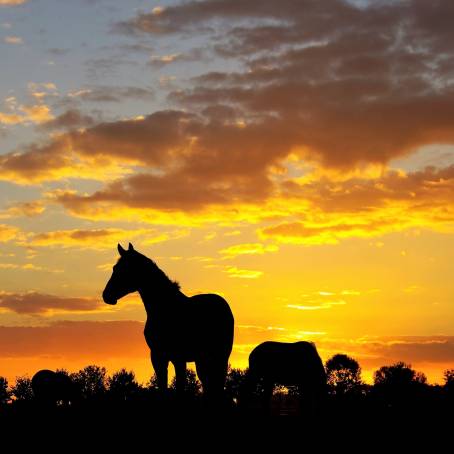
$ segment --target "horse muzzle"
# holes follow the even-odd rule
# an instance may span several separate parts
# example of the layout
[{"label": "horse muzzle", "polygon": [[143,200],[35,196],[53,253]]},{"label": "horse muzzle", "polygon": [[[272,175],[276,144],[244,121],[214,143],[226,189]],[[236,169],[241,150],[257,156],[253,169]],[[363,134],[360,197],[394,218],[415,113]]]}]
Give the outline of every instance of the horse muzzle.
[{"label": "horse muzzle", "polygon": [[109,295],[104,291],[102,296],[105,303],[111,305],[116,305],[117,303],[117,299]]}]

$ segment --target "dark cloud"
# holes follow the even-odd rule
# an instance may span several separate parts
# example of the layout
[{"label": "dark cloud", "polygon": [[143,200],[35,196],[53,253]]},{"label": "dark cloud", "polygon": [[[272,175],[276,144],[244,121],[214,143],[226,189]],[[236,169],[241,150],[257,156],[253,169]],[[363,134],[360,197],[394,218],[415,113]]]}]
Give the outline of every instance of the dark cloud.
[{"label": "dark cloud", "polygon": [[48,49],[48,53],[54,56],[64,56],[70,53],[71,50],[67,48],[59,48],[55,47],[57,48],[50,48]]},{"label": "dark cloud", "polygon": [[0,292],[0,308],[9,310],[19,314],[44,314],[51,311],[91,311],[99,309],[101,304],[100,300],[95,298],[65,297],[34,292],[21,294]]},{"label": "dark cloud", "polygon": [[170,98],[194,109],[211,104],[227,103],[256,118],[261,116],[265,131],[268,113],[280,117],[287,125],[285,133],[291,136],[292,145],[306,148],[306,155],[331,167],[352,167],[362,162],[385,163],[394,157],[406,154],[427,143],[453,143],[454,93],[451,80],[454,73],[454,54],[447,44],[454,38],[448,18],[454,18],[454,9],[450,1],[426,2],[418,0],[403,2],[372,2],[359,7],[341,0],[332,1],[329,6],[320,2],[286,0],[282,2],[251,0],[236,2],[224,0],[187,2],[168,7],[159,12],[141,13],[123,25],[128,29],[151,34],[176,34],[192,30],[195,34],[202,25],[212,29],[213,49],[223,56],[245,57],[245,69],[234,74],[220,72],[201,75],[190,89],[172,94]]},{"label": "dark cloud", "polygon": [[61,129],[66,130],[77,128],[85,127],[94,125],[95,119],[91,116],[83,113],[77,109],[70,109],[65,112],[51,120],[39,126],[40,129],[47,130],[57,130]]}]

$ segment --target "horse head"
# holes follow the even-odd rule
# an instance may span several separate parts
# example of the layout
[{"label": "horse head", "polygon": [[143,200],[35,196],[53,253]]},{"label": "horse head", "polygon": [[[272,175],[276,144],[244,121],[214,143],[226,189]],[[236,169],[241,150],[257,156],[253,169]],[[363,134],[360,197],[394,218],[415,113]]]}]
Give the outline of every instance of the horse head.
[{"label": "horse head", "polygon": [[119,299],[129,294],[138,290],[137,275],[135,271],[135,258],[140,255],[135,250],[132,244],[130,242],[127,250],[125,250],[119,243],[117,248],[120,255],[119,259],[113,267],[113,272],[111,277],[107,283],[102,295],[104,302],[111,305],[115,305]]}]

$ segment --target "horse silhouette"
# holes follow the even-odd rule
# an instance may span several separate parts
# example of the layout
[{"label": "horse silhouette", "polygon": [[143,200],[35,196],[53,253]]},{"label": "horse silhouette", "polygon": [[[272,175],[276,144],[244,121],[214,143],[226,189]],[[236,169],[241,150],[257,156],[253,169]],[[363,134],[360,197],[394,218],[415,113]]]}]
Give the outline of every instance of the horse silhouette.
[{"label": "horse silhouette", "polygon": [[302,341],[290,343],[268,341],[256,346],[249,356],[249,368],[247,378],[247,392],[250,393],[254,386],[261,382],[262,388],[262,396],[265,407],[269,405],[273,390],[275,385],[297,386],[300,397],[301,408],[309,406],[310,410],[317,410],[321,403],[326,392],[326,375],[323,363],[313,343]]},{"label": "horse silhouette", "polygon": [[229,305],[221,296],[214,294],[200,294],[189,297],[183,294],[178,283],[171,281],[155,262],[135,250],[130,243],[127,251],[118,244],[119,260],[113,268],[113,273],[103,292],[103,299],[108,304],[114,305],[122,297],[132,292],[138,291],[144,304],[147,314],[144,335],[151,352],[151,361],[156,374],[158,388],[164,391],[168,386],[168,365],[171,361],[175,368],[177,396],[184,392],[186,376],[186,362],[195,362],[197,374],[202,384],[204,395],[212,402],[222,397],[233,340],[234,319]]},{"label": "horse silhouette", "polygon": [[55,372],[51,370],[44,369],[35,373],[31,381],[31,385],[35,399],[40,404],[47,407],[55,406],[59,403],[66,405],[73,403],[76,396],[75,387],[70,377],[62,372]]}]

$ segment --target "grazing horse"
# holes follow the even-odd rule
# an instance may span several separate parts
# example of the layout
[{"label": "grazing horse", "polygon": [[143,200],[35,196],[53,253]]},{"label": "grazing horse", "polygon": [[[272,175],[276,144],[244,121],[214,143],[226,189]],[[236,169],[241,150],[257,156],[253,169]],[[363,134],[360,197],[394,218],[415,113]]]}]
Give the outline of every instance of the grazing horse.
[{"label": "grazing horse", "polygon": [[43,406],[50,407],[57,405],[59,403],[67,405],[70,403],[74,403],[76,397],[75,387],[70,377],[62,372],[55,372],[51,370],[44,369],[35,373],[31,382],[33,393],[37,402]]},{"label": "grazing horse", "polygon": [[195,362],[197,373],[203,387],[204,395],[212,401],[222,397],[233,340],[234,319],[228,303],[220,296],[213,294],[201,294],[188,297],[181,292],[178,283],[171,281],[155,262],[138,252],[130,244],[127,251],[118,244],[119,260],[113,268],[113,273],[103,293],[103,299],[108,304],[116,304],[118,299],[132,292],[138,291],[144,304],[147,314],[144,335],[151,352],[151,361],[157,377],[158,388],[164,391],[168,385],[168,363],[172,362],[175,368],[177,394],[181,395],[184,390],[186,375],[186,362]]},{"label": "grazing horse", "polygon": [[319,406],[326,392],[326,375],[323,363],[313,343],[303,341],[292,343],[275,342],[269,341],[261,344],[254,348],[249,357],[248,384],[249,391],[260,382],[262,383],[264,403],[268,406],[275,384],[298,387],[301,403],[307,402],[313,410]]}]

